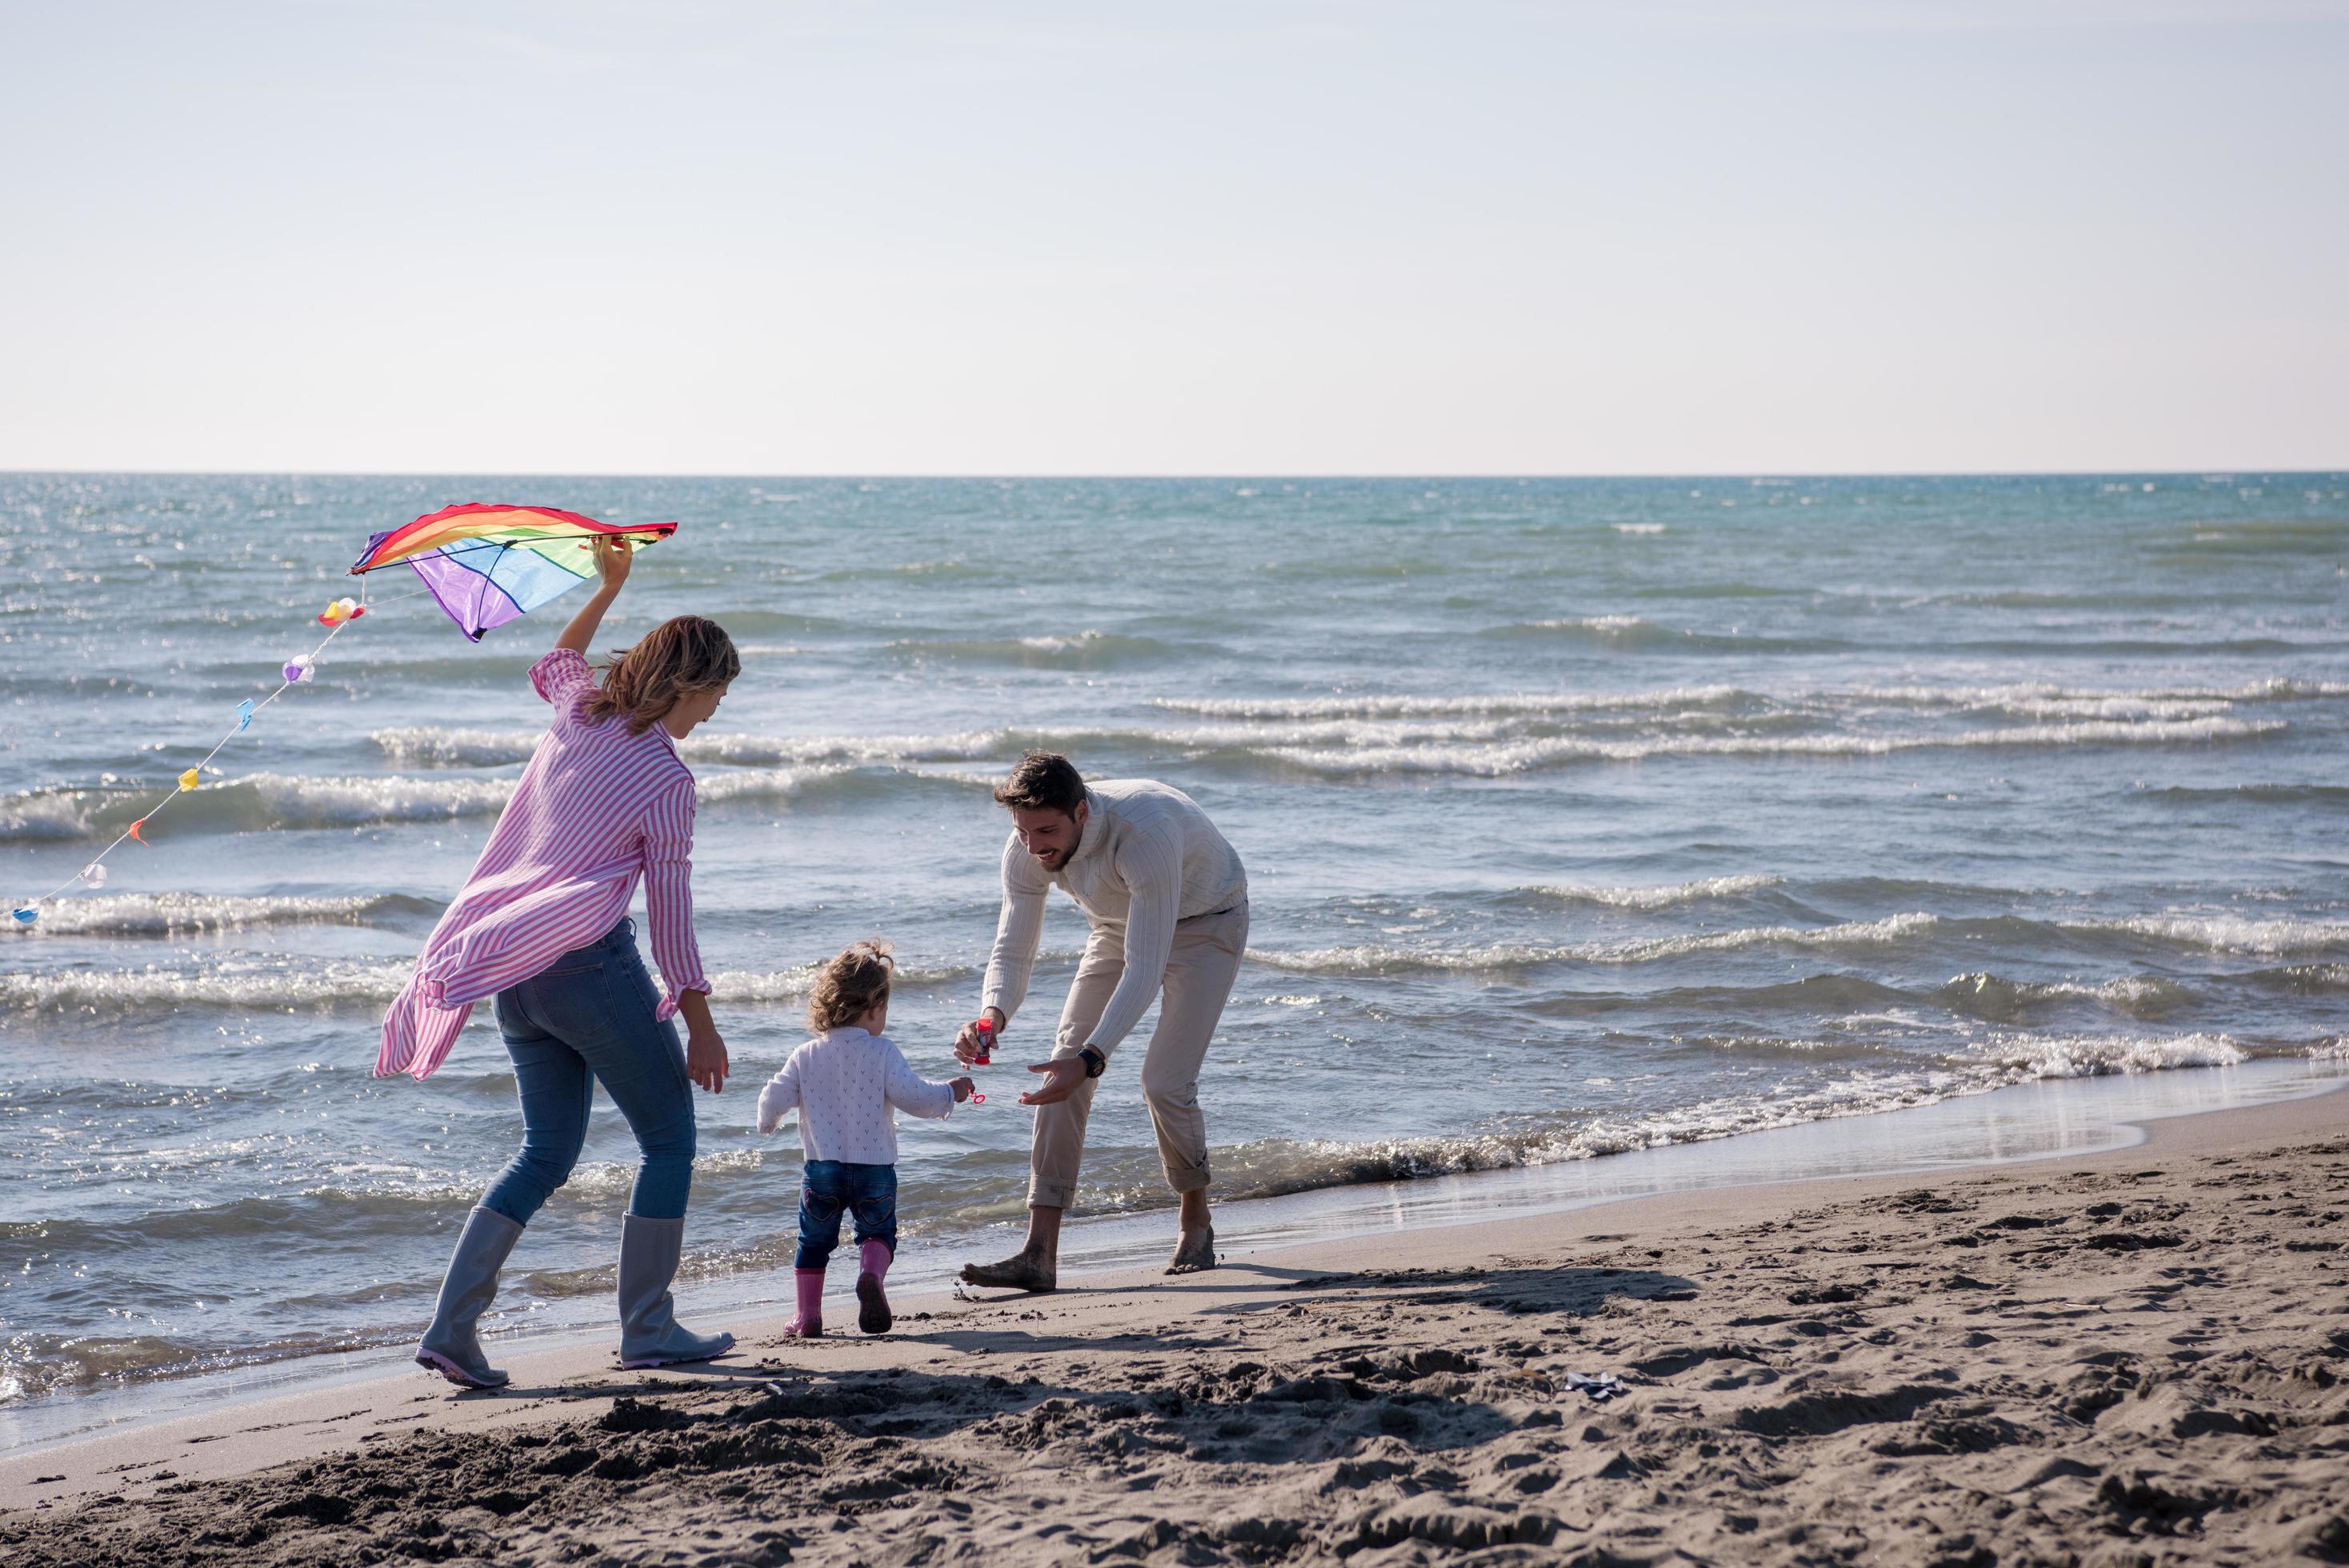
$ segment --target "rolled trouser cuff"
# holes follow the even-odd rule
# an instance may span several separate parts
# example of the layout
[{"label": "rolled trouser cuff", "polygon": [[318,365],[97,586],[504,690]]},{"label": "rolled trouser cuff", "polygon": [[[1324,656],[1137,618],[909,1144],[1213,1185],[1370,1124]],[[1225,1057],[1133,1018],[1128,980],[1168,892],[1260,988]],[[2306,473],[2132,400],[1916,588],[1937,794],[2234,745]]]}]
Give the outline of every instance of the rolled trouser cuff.
[{"label": "rolled trouser cuff", "polygon": [[1075,1183],[1058,1183],[1031,1179],[1028,1199],[1030,1206],[1066,1209],[1071,1205],[1076,1190]]},{"label": "rolled trouser cuff", "polygon": [[1178,1171],[1170,1167],[1164,1169],[1165,1179],[1170,1189],[1178,1194],[1205,1190],[1211,1182],[1211,1172],[1206,1165]]}]

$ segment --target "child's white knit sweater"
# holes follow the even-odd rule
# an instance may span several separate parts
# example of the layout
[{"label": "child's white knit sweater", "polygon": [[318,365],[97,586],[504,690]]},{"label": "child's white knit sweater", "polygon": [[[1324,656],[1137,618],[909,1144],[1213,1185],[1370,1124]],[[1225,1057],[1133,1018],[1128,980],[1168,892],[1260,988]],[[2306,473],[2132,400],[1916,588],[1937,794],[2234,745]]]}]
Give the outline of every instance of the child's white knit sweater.
[{"label": "child's white knit sweater", "polygon": [[925,1079],[914,1072],[896,1046],[887,1038],[852,1026],[837,1028],[800,1047],[761,1092],[757,1122],[761,1134],[772,1133],[788,1113],[797,1109],[806,1159],[889,1166],[898,1160],[892,1107],[930,1119],[947,1117],[955,1101],[951,1082]]}]

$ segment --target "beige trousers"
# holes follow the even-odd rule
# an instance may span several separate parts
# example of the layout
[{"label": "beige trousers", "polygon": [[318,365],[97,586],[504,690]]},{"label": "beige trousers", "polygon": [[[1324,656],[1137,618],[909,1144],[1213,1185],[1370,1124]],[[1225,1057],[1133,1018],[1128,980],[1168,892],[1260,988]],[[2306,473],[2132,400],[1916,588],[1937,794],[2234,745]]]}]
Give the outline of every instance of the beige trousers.
[{"label": "beige trousers", "polygon": [[[1162,986],[1159,1016],[1143,1059],[1140,1079],[1169,1186],[1178,1193],[1205,1188],[1209,1182],[1206,1134],[1196,1094],[1198,1073],[1244,955],[1249,919],[1245,901],[1232,909],[1178,922]],[[1084,1079],[1066,1101],[1037,1108],[1033,1127],[1030,1204],[1067,1209],[1075,1194],[1091,1105],[1099,1080]],[[1123,971],[1123,930],[1102,925],[1092,931],[1060,1020],[1054,1057],[1074,1057],[1085,1046]]]}]

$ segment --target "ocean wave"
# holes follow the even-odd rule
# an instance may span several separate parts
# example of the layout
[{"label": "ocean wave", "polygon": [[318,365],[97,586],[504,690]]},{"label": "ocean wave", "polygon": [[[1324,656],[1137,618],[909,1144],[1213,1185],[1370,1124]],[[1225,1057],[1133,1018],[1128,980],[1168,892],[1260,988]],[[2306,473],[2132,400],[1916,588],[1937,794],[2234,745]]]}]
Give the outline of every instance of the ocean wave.
[{"label": "ocean wave", "polygon": [[2127,976],[2098,983],[2075,981],[2016,982],[1983,971],[1954,976],[1932,994],[1932,999],[1956,1012],[1997,1022],[2016,1022],[2040,1005],[2078,1000],[2093,1002],[2128,1016],[2155,1021],[2200,1000],[2191,990],[2174,981],[2154,976]]},{"label": "ocean wave", "polygon": [[2196,1034],[2168,1038],[2077,1036],[2001,1036],[1979,1047],[1977,1055],[2009,1081],[2065,1078],[2233,1065],[2248,1060],[2250,1054],[2226,1035]]},{"label": "ocean wave", "polygon": [[1845,650],[1851,645],[1846,639],[1827,637],[1787,637],[1754,634],[1723,634],[1662,626],[1634,614],[1610,614],[1592,616],[1555,618],[1513,623],[1485,628],[1481,634],[1498,638],[1578,642],[1605,648],[1635,651],[1733,651],[1743,653],[1806,653]]},{"label": "ocean wave", "polygon": [[1359,695],[1297,698],[1153,699],[1152,707],[1209,717],[1257,720],[1314,720],[1352,717],[1384,718],[1508,716],[1537,717],[1600,711],[1740,707],[1770,700],[1733,686],[1710,685],[1620,693],[1528,693],[1480,696],[1423,695]]},{"label": "ocean wave", "polygon": [[1249,949],[1247,957],[1269,968],[1297,973],[1380,975],[1413,972],[1465,973],[1521,969],[1564,962],[1611,965],[1641,963],[1693,954],[1771,946],[1819,949],[1878,946],[1930,933],[1942,923],[1940,916],[1922,912],[1821,927],[1768,926],[1718,933],[1701,933],[1615,944],[1506,943],[1444,949],[1370,944],[1303,950]]},{"label": "ocean wave", "polygon": [[1752,873],[1711,877],[1676,884],[1657,886],[1536,886],[1526,892],[1561,902],[1649,911],[1659,910],[1684,903],[1734,897],[1782,884],[1784,879],[1774,875]]},{"label": "ocean wave", "polygon": [[12,928],[29,936],[177,936],[289,924],[374,924],[402,916],[420,918],[437,915],[441,906],[436,902],[400,893],[345,897],[213,895],[170,892],[154,894],[110,894],[64,898],[43,905],[37,923]]},{"label": "ocean wave", "polygon": [[[1816,926],[1768,925],[1613,942],[1548,943],[1508,942],[1446,947],[1374,943],[1297,950],[1250,948],[1247,957],[1269,968],[1289,972],[1369,975],[1508,971],[1556,964],[1635,965],[1691,955],[1770,947],[1865,953],[1886,945],[1930,939],[2003,945],[2021,951],[2039,951],[2064,940],[2099,951],[2124,951],[2129,944],[2150,942],[2177,948],[2265,955],[2326,953],[2349,944],[2349,923],[2290,919],[2266,920],[2173,913],[2097,920],[2042,920],[2015,915],[1962,918],[1916,910],[1873,920]],[[2122,1008],[2164,1009],[2193,1001],[2191,994],[2166,980],[2133,979],[2099,983],[2017,983],[1965,974],[1950,982],[1931,998],[1951,1004],[1978,977],[2017,1003],[2079,996]],[[2300,977],[2300,983],[2324,989],[2332,966],[2315,965],[2263,974]]]},{"label": "ocean wave", "polygon": [[[513,779],[297,776],[264,772],[204,784],[199,790],[171,798],[171,812],[150,831],[238,831],[279,826],[313,827],[443,820],[492,814],[502,810],[516,786]],[[155,808],[163,790],[156,785],[132,789],[120,787],[29,790],[0,803],[0,839],[113,836]]]},{"label": "ocean wave", "polygon": [[[170,815],[149,830],[227,832],[449,820],[494,815],[502,810],[518,786],[518,777],[303,776],[263,772],[211,783],[173,801]],[[0,803],[0,840],[112,837],[156,803],[157,791],[105,789],[29,791]],[[874,787],[875,781],[843,765],[737,770],[709,775],[698,780],[698,797],[703,803],[794,798],[818,789]]]},{"label": "ocean wave", "polygon": [[[714,733],[689,737],[678,744],[679,755],[690,763],[735,765],[862,763],[978,759],[1003,754],[1011,742],[1011,731],[978,730],[934,735],[826,735],[804,737],[770,737]],[[396,761],[410,766],[484,767],[527,761],[543,737],[543,731],[468,729],[423,726],[379,729],[369,734],[369,742]]]},{"label": "ocean wave", "polygon": [[1868,757],[1926,749],[2087,746],[2207,744],[2256,739],[2284,732],[2286,722],[2207,717],[2186,720],[2095,721],[1973,730],[1946,734],[1742,736],[1666,736],[1615,740],[1572,737],[1542,738],[1470,746],[1420,744],[1340,748],[1268,746],[1262,756],[1313,772],[1336,777],[1422,772],[1499,777],[1576,762],[1635,761],[1677,757],[1773,756],[1799,757]]},{"label": "ocean wave", "polygon": [[2321,952],[2349,944],[2349,923],[2297,919],[2253,919],[2238,916],[2165,913],[2112,920],[2064,922],[2064,930],[2085,934],[2105,934],[2152,939],[2176,945],[2255,955],[2278,955]]},{"label": "ocean wave", "polygon": [[2144,792],[2152,798],[2181,803],[2240,803],[2309,805],[2337,809],[2349,808],[2349,786],[2313,783],[2297,784],[2265,783],[2212,787],[2173,786]]},{"label": "ocean wave", "polygon": [[[261,1012],[381,1006],[397,996],[412,971],[412,959],[392,962],[321,961],[291,955],[257,956],[238,954],[196,964],[0,973],[0,1009],[122,1014],[181,1006],[224,1007]],[[814,963],[776,971],[727,970],[711,975],[713,997],[727,1005],[796,1002],[805,996],[820,966]],[[900,967],[897,984],[910,989],[968,981],[975,972],[966,965]],[[485,1006],[476,1013],[476,1021],[488,1016]]]},{"label": "ocean wave", "polygon": [[[774,971],[727,970],[711,975],[711,996],[719,1003],[792,1002],[805,998],[822,970],[823,960]],[[902,988],[917,988],[948,985],[969,979],[978,972],[967,965],[954,965],[922,966],[901,965],[894,972],[894,984]]]},{"label": "ocean wave", "polygon": [[196,968],[150,965],[134,969],[0,973],[0,1007],[34,1011],[114,1013],[187,1006],[229,1007],[256,1011],[279,1011],[389,1003],[405,985],[413,966],[410,963],[314,962],[228,959]]},{"label": "ocean wave", "polygon": [[[2228,1037],[2195,1034],[2181,1037],[2001,1036],[1966,1055],[1938,1059],[1920,1068],[1853,1072],[1801,1093],[1759,1097],[1722,1097],[1635,1115],[1581,1118],[1549,1125],[1361,1141],[1270,1140],[1214,1151],[1218,1188],[1229,1198],[1278,1196],[1330,1187],[1410,1181],[1581,1161],[1917,1107],[2034,1080],[2141,1073],[2235,1065],[2251,1055]],[[1112,1187],[1109,1207],[1140,1207],[1164,1202],[1146,1180]]]},{"label": "ocean wave", "polygon": [[2252,984],[2278,988],[2294,995],[2317,995],[2349,994],[2349,964],[2334,963],[2290,965],[2280,968],[2255,971],[2241,977]]},{"label": "ocean wave", "polygon": [[703,804],[755,799],[788,799],[806,794],[814,789],[833,785],[858,777],[857,770],[843,766],[816,766],[755,769],[705,774],[697,779],[697,799]]},{"label": "ocean wave", "polygon": [[[2099,689],[2035,683],[1971,686],[1873,685],[1808,686],[1780,692],[1763,692],[1723,683],[1619,692],[1463,694],[1354,694],[1297,697],[1156,698],[1153,707],[1216,718],[1259,720],[1572,715],[1588,712],[1712,709],[1744,712],[1793,707],[1821,712],[1851,707],[2003,710],[2023,717],[2106,718],[2189,718],[2214,716],[2226,705],[2316,701],[2349,696],[2349,684],[2278,677],[2230,686]],[[1596,622],[1637,622],[1637,617],[1598,617]]]},{"label": "ocean wave", "polygon": [[409,766],[445,767],[489,767],[527,761],[546,732],[542,729],[495,730],[483,728],[419,726],[378,729],[368,733],[369,743],[398,763]]},{"label": "ocean wave", "polygon": [[2020,712],[2040,704],[2112,705],[2123,711],[2170,704],[2306,702],[2349,696],[2349,684],[2277,676],[2221,686],[2181,686],[2106,689],[2034,682],[2008,683],[1982,686],[1859,685],[1824,692],[1868,701],[1909,707],[1955,708],[2007,708]]},{"label": "ocean wave", "polygon": [[892,651],[912,657],[1068,669],[1097,669],[1166,659],[1181,651],[1154,638],[1090,629],[1072,634],[1045,634],[994,639],[911,638],[887,644]]}]

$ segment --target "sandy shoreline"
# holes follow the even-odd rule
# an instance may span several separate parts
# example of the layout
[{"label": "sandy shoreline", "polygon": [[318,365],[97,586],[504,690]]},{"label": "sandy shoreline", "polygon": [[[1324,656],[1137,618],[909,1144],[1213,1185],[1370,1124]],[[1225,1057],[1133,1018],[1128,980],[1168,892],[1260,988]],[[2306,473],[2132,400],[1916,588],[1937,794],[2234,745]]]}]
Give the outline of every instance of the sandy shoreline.
[{"label": "sandy shoreline", "polygon": [[[916,1563],[1009,1548],[1024,1561],[1269,1562],[1554,1561],[1940,1562],[2349,1561],[2349,1095],[2338,1094],[2153,1123],[2138,1147],[1934,1178],[1856,1178],[1702,1192],[1247,1255],[1203,1279],[1109,1275],[1046,1299],[903,1301],[897,1335],[795,1345],[754,1324],[736,1361],[650,1376],[617,1373],[596,1349],[510,1356],[514,1390],[464,1397],[416,1375],[318,1390],[0,1458],[0,1543],[11,1563],[498,1561]],[[1615,1373],[1630,1391],[1603,1405],[1568,1388],[1568,1373]]]}]

